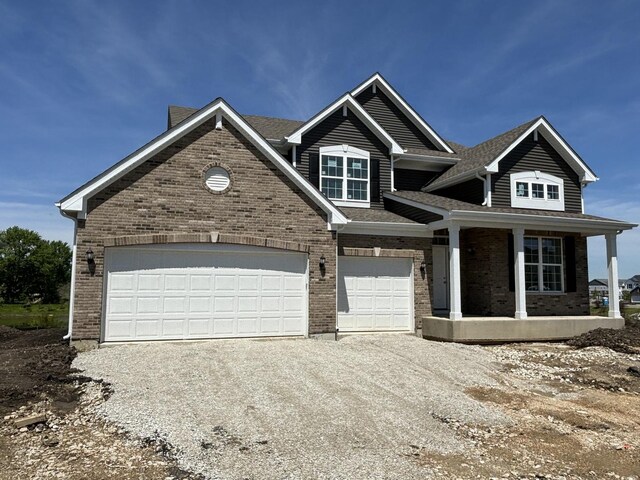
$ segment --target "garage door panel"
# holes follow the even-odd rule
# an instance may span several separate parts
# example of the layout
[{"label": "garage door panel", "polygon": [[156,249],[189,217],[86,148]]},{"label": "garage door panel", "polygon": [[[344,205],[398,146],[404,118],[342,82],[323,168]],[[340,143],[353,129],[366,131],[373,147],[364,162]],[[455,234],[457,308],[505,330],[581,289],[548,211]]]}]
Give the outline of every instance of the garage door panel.
[{"label": "garage door panel", "polygon": [[294,254],[267,249],[231,247],[227,245],[214,246],[186,245],[179,248],[163,246],[107,248],[106,265],[105,341],[249,336],[300,335],[305,333],[307,301],[307,254]]},{"label": "garage door panel", "polygon": [[406,258],[340,257],[338,261],[339,276],[338,281],[338,328],[343,331],[410,330],[413,316],[412,281],[412,259]]}]

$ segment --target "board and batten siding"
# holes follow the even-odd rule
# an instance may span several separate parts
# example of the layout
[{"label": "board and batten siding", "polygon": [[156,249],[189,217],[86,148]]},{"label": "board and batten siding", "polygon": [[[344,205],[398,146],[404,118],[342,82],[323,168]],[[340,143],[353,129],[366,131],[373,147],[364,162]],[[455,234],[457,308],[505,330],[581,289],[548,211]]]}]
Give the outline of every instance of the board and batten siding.
[{"label": "board and batten siding", "polygon": [[[296,148],[296,168],[309,180],[309,154],[319,154],[320,147],[332,146],[346,144],[369,152],[371,160],[379,160],[380,168],[380,190],[385,191],[391,191],[390,161],[389,148],[351,111],[347,109],[347,117],[344,116],[341,108],[302,136],[302,143]],[[378,203],[371,202],[371,208],[383,208],[382,202]]]},{"label": "board and batten siding", "polygon": [[368,87],[355,98],[364,108],[382,127],[386,131],[404,148],[425,148],[435,150],[439,150],[419,129],[393,102],[390,98],[379,89],[373,94],[373,87]]},{"label": "board and batten siding", "polygon": [[437,172],[425,171],[407,169],[394,168],[394,186],[396,190],[403,191],[401,190],[410,191],[419,191],[429,182],[435,178],[441,173]]},{"label": "board and batten siding", "polygon": [[481,205],[484,201],[484,182],[483,182],[475,178],[449,187],[434,191],[433,194],[458,200],[474,204]]},{"label": "board and batten siding", "polygon": [[562,178],[564,182],[564,195],[565,211],[578,213],[582,213],[581,190],[579,176],[541,134],[538,135],[538,142],[534,141],[533,134],[530,134],[505,157],[499,163],[499,172],[492,175],[492,207],[511,207],[511,197],[510,174],[536,170]]}]

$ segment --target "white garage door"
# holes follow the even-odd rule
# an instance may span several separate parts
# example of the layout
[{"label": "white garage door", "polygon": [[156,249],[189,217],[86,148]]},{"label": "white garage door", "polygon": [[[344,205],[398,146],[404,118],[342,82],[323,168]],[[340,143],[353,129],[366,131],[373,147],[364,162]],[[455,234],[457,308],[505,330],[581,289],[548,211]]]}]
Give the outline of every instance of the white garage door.
[{"label": "white garage door", "polygon": [[340,256],[338,262],[339,275],[338,282],[338,327],[341,332],[358,331],[409,331],[413,324],[413,313],[412,260],[407,258],[357,257]]},{"label": "white garage door", "polygon": [[106,258],[107,280],[105,290],[104,341],[117,341],[303,335],[307,332],[307,255],[272,249],[229,245],[185,245],[160,245],[141,247],[117,247],[107,249]]}]

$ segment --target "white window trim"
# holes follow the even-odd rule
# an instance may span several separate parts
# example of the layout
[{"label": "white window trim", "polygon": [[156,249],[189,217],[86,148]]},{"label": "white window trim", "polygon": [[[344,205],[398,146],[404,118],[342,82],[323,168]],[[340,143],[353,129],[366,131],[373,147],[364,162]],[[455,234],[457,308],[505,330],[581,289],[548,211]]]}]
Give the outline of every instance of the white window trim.
[{"label": "white window trim", "polygon": [[[526,289],[526,293],[533,295],[561,295],[565,293],[565,284],[564,245],[561,237],[537,236],[525,235],[525,239],[529,238],[536,239],[538,243],[538,263],[533,263],[525,262],[525,265],[537,265],[538,269],[538,290],[535,291]],[[560,266],[561,290],[554,291],[548,290],[544,291],[543,267],[544,265],[555,266]],[[560,241],[560,264],[543,263],[542,243],[543,239],[551,239]]]},{"label": "white window trim", "polygon": [[[564,196],[564,180],[558,177],[538,171],[530,171],[515,173],[510,175],[511,206],[518,208],[541,209],[546,210],[565,211]],[[544,184],[544,198],[532,198],[532,183]],[[528,197],[520,197],[516,195],[516,183],[528,183]],[[558,187],[559,193],[559,199],[547,199],[548,185],[554,185]]]},{"label": "white window trim", "polygon": [[[345,144],[335,146],[321,147],[319,150],[319,176],[320,190],[322,190],[322,182],[323,178],[338,178],[331,176],[322,176],[322,159],[323,155],[343,157],[343,174],[342,178],[343,184],[342,192],[343,194],[342,199],[333,199],[328,197],[334,204],[338,206],[359,207],[366,208],[370,207],[371,189],[371,165],[369,152]],[[355,158],[367,160],[367,179],[351,179],[347,177],[347,158]],[[362,181],[366,180],[367,184],[367,200],[352,200],[347,198],[348,190],[348,180],[357,180]]]}]

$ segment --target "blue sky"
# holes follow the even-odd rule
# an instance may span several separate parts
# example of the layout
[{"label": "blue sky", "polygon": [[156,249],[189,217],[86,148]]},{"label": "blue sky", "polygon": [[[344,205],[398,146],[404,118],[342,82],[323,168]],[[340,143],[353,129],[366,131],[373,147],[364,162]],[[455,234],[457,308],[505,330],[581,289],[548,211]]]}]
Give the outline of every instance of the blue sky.
[{"label": "blue sky", "polygon": [[[429,2],[325,1],[265,2],[161,1],[0,1],[0,142],[0,230],[16,224],[39,231],[45,238],[72,241],[72,221],[62,218],[52,203],[166,129],[167,104],[199,107],[221,95],[242,113],[305,119],[376,71],[380,71],[443,137],[471,146],[543,113],[602,179],[586,189],[586,211],[590,213],[640,223],[640,177],[637,173],[640,113],[640,1],[433,1]],[[620,273],[624,278],[640,272],[640,230],[625,233],[619,238]],[[590,238],[590,277],[606,276],[604,241]]]}]

